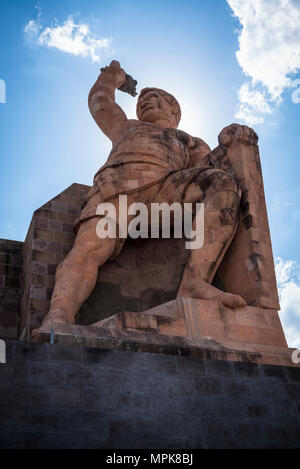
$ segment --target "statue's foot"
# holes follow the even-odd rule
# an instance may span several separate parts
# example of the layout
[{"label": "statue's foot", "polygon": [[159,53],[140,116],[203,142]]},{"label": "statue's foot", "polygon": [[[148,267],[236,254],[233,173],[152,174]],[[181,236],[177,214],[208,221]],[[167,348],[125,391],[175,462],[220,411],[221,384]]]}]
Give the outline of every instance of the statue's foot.
[{"label": "statue's foot", "polygon": [[[65,310],[60,309],[56,309],[56,310],[49,311],[49,312],[44,319],[41,327],[48,326],[46,325],[51,325],[55,326],[55,324],[73,324],[75,320],[70,320]],[[32,330],[31,337],[33,341],[38,338],[39,328]]]},{"label": "statue's foot", "polygon": [[224,306],[227,306],[231,308],[235,308],[247,306],[247,304],[243,298],[241,296],[229,293],[221,292],[221,293],[216,296],[217,297],[212,298],[212,300],[221,302]]},{"label": "statue's foot", "polygon": [[194,298],[215,301],[217,301],[221,303],[225,306],[232,308],[243,307],[248,305],[241,296],[229,293],[224,292],[202,280],[192,278],[193,279],[186,280],[185,278],[180,286],[177,297],[185,297],[183,296]]},{"label": "statue's foot", "polygon": [[49,312],[44,319],[42,325],[43,326],[50,324],[60,323],[61,324],[74,324],[74,320],[70,318],[70,314],[69,316],[66,311],[62,309],[57,309],[53,310],[50,310]]}]

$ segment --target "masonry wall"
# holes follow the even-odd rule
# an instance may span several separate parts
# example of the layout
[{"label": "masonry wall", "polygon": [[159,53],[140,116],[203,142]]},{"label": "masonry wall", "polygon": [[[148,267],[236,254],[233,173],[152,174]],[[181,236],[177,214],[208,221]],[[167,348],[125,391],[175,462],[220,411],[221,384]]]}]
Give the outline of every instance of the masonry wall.
[{"label": "masonry wall", "polygon": [[46,344],[38,344],[7,340],[7,364],[0,364],[0,448],[117,448],[294,448],[300,446],[300,369],[296,368],[236,362],[207,360],[189,357],[120,351],[107,351]]},{"label": "masonry wall", "polygon": [[53,290],[57,265],[63,260],[73,246],[75,235],[73,231],[73,225],[75,218],[80,215],[81,206],[90,187],[74,183],[67,189],[35,211],[24,243],[24,283],[22,300],[21,331],[25,326],[27,329],[27,338],[29,338],[29,333],[33,328],[38,327],[49,310],[50,302]]},{"label": "masonry wall", "polygon": [[21,242],[3,239],[0,239],[0,335],[8,337],[18,337],[21,308],[20,303],[21,299],[21,284],[22,276],[23,254],[23,243]]}]

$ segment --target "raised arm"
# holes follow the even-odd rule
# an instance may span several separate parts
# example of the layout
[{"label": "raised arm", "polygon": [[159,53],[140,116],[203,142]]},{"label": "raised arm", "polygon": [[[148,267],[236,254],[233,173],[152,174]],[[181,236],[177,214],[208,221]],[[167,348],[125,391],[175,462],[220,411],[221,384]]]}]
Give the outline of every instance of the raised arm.
[{"label": "raised arm", "polygon": [[122,134],[127,123],[127,119],[126,115],[119,105],[115,101],[115,90],[121,86],[125,81],[125,72],[121,68],[119,62],[113,60],[108,67],[103,68],[97,80],[90,91],[88,101],[90,111],[97,124],[106,136],[113,142]]}]

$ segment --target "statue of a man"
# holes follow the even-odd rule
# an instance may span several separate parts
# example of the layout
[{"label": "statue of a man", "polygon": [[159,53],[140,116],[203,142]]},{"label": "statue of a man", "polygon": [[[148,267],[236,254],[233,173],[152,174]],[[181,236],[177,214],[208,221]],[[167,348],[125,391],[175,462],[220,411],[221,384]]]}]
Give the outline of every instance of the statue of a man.
[{"label": "statue of a man", "polygon": [[[224,292],[211,285],[216,271],[231,241],[236,229],[241,192],[237,182],[230,174],[214,166],[209,158],[210,148],[204,141],[177,129],[181,115],[180,106],[174,97],[165,91],[154,88],[146,88],[141,91],[137,105],[137,119],[128,119],[123,111],[115,101],[115,90],[121,87],[125,81],[125,73],[117,61],[113,61],[109,66],[104,68],[89,94],[89,108],[94,119],[102,131],[112,142],[112,149],[107,161],[94,176],[94,183],[80,216],[75,225],[77,235],[72,249],[57,269],[55,285],[50,310],[42,323],[74,323],[75,317],[84,302],[88,298],[95,286],[99,269],[104,263],[117,257],[126,239],[120,237],[100,239],[95,230],[100,217],[96,212],[98,204],[109,201],[118,209],[119,194],[127,194],[130,202],[142,202],[149,205],[154,202],[181,203],[204,202],[205,233],[203,247],[190,251],[190,259],[183,275],[178,295],[217,301],[232,308],[246,306],[245,300],[239,296]],[[222,138],[226,142],[226,134]]]}]

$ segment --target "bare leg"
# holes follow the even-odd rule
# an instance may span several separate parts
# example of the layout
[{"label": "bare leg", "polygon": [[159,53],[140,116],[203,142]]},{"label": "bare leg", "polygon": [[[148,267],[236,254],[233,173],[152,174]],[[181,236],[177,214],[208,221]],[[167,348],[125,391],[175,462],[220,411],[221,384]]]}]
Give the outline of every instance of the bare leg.
[{"label": "bare leg", "polygon": [[189,262],[185,269],[177,297],[184,296],[219,301],[225,305],[233,308],[247,305],[241,296],[223,292],[210,284],[219,265],[222,260],[235,232],[237,220],[237,215],[240,201],[240,197],[234,181],[224,173],[219,182],[220,171],[217,175],[211,175],[212,180],[210,188],[206,192],[204,202],[204,223],[205,227],[204,244],[200,249],[191,250]]},{"label": "bare leg", "polygon": [[96,235],[96,224],[100,218],[93,218],[82,223],[77,235],[74,245],[72,249],[63,261],[57,268],[55,280],[55,287],[52,296],[50,310],[43,322],[43,325],[56,322],[63,323],[74,323],[75,317],[81,306],[91,293],[95,286],[98,274],[98,268],[106,262],[112,254],[114,249],[116,240],[111,238],[101,239]]}]

